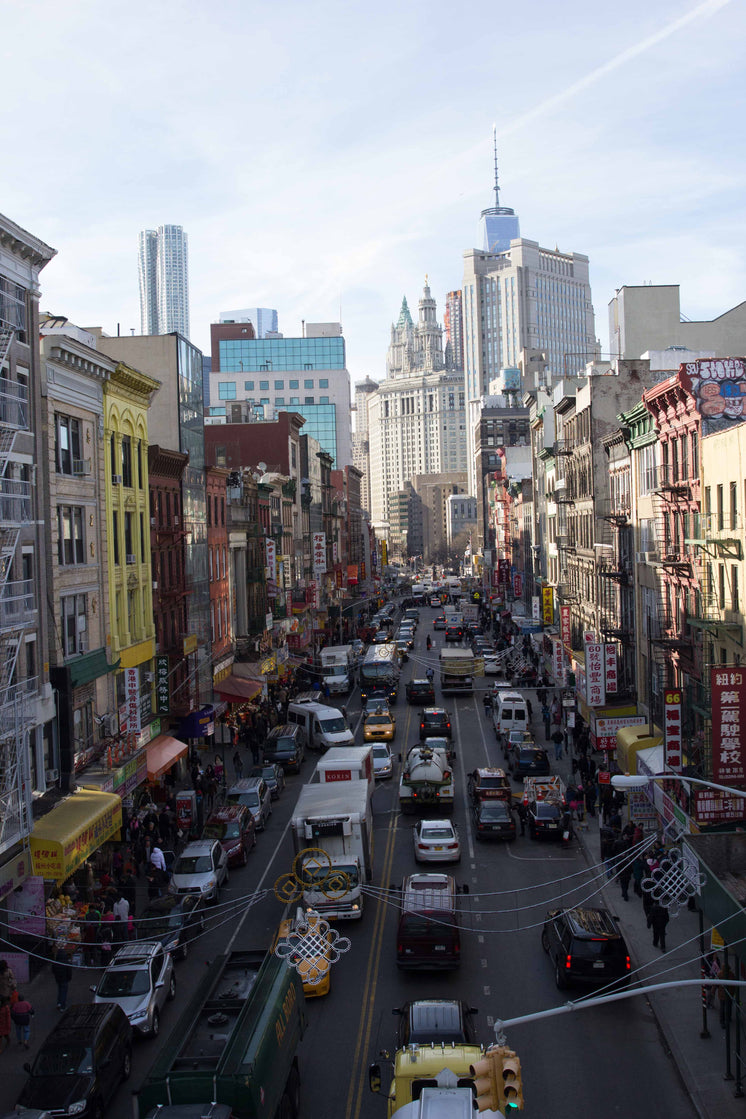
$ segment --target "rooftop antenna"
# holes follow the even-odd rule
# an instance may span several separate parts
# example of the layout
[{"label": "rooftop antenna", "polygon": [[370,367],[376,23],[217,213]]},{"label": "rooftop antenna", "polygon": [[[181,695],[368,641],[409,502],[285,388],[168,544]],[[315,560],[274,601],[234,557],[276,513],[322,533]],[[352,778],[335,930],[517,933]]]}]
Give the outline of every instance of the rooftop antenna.
[{"label": "rooftop antenna", "polygon": [[493,137],[494,159],[494,182],[495,202],[495,206],[499,208],[499,194],[498,171],[497,138],[496,140],[496,124],[493,124]]}]

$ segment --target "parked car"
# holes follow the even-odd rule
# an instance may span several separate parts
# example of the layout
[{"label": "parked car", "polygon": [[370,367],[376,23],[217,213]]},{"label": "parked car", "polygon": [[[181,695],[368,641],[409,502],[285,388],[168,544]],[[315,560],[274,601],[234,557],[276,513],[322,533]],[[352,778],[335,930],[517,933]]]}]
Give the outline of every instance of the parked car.
[{"label": "parked car", "polygon": [[134,941],[121,947],[106,968],[97,985],[91,986],[95,1003],[114,1003],[124,1011],[134,1031],[143,1036],[157,1037],[160,1031],[160,1016],[167,1000],[174,1000],[176,993],[176,986],[173,959],[160,943]]},{"label": "parked car", "polygon": [[58,1116],[74,1116],[78,1119],[102,1119],[121,1082],[130,1078],[132,1063],[132,1028],[124,1011],[115,1003],[72,1005],[62,1015],[42,1043],[32,1065],[27,1063],[23,1066],[29,1077],[18,1098],[16,1109],[26,1108],[49,1109],[49,1113]]},{"label": "parked car", "polygon": [[616,919],[610,912],[601,908],[579,907],[574,909],[548,911],[541,937],[541,943],[554,965],[556,987],[562,989],[574,984],[584,985],[605,984],[615,980],[622,984],[628,983],[631,971],[631,963],[629,951]]},{"label": "parked car", "polygon": [[264,830],[267,822],[272,813],[271,794],[266,782],[260,777],[251,777],[238,780],[229,788],[226,799],[228,803],[242,804],[248,808],[252,814],[258,831]]},{"label": "parked car", "polygon": [[372,745],[372,760],[375,780],[382,780],[390,778],[393,773],[393,758],[389,747],[386,742],[374,742]]},{"label": "parked car", "polygon": [[407,703],[411,704],[415,703],[426,704],[434,703],[435,699],[435,692],[433,683],[427,679],[412,679],[406,684],[405,691]]},{"label": "parked car", "polygon": [[510,800],[486,799],[476,799],[473,805],[473,818],[475,834],[478,840],[497,839],[516,839],[516,825]]},{"label": "parked car", "polygon": [[220,841],[205,839],[188,843],[175,863],[171,883],[172,890],[178,895],[198,893],[206,900],[217,902],[222,887],[228,883],[228,859]]},{"label": "parked car", "polygon": [[526,806],[528,830],[531,839],[536,840],[541,838],[562,839],[562,808],[557,802],[530,799]]},{"label": "parked car", "polygon": [[521,779],[526,776],[548,776],[551,772],[549,758],[545,750],[536,746],[522,744],[511,747],[508,753],[508,767],[514,779]]},{"label": "parked car", "polygon": [[203,829],[202,838],[219,841],[225,852],[229,866],[246,866],[249,852],[256,846],[256,829],[254,819],[249,809],[244,806],[235,804],[223,806],[208,817]]},{"label": "parked car", "polygon": [[259,766],[254,766],[250,772],[249,776],[263,779],[269,788],[271,800],[277,800],[285,787],[285,783],[284,772],[281,766],[275,763],[266,763]]},{"label": "parked car", "polygon": [[420,723],[419,734],[421,740],[433,736],[443,736],[450,739],[452,735],[450,713],[445,709],[433,706],[424,708],[420,713]]},{"label": "parked car", "polygon": [[150,901],[136,923],[138,941],[159,941],[166,951],[183,960],[187,956],[193,941],[203,932],[205,903],[201,894],[194,893],[184,895],[168,894]]},{"label": "parked car", "polygon": [[296,724],[283,724],[273,727],[269,732],[264,743],[262,757],[265,764],[273,763],[282,766],[285,772],[300,773],[305,756],[306,742],[306,736],[304,728]]},{"label": "parked car", "polygon": [[447,1045],[478,1045],[472,1019],[479,1011],[461,1000],[443,999],[422,999],[407,1002],[392,1011],[400,1020],[397,1032],[396,1049],[402,1049],[412,1044],[425,1045],[433,1043]]},{"label": "parked car", "polygon": [[448,819],[422,819],[417,822],[413,829],[414,856],[416,862],[459,862],[461,857],[460,845],[455,825]]}]

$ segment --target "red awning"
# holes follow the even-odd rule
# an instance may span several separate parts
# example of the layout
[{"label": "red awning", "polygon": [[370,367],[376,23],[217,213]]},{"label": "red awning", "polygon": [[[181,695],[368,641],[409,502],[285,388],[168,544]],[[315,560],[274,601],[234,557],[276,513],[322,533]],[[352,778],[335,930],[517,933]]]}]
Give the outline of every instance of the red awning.
[{"label": "red awning", "polygon": [[177,759],[185,755],[188,750],[188,745],[168,735],[159,735],[148,744],[146,749],[147,755],[147,769],[148,779],[154,780],[171,767]]},{"label": "red awning", "polygon": [[263,689],[264,681],[246,677],[240,677],[232,674],[215,686],[215,691],[224,699],[230,702],[244,702],[255,698]]}]

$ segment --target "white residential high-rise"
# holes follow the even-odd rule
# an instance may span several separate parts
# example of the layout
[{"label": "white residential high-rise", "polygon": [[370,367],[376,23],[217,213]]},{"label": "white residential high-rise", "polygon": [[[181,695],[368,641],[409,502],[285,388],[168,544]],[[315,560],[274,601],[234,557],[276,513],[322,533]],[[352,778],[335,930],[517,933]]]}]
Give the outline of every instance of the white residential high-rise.
[{"label": "white residential high-rise", "polygon": [[368,423],[371,519],[374,524],[388,523],[390,515],[389,501],[417,475],[449,473],[466,470],[465,394],[463,373],[446,367],[443,350],[442,328],[436,320],[436,304],[426,283],[419,305],[418,323],[414,325],[405,297],[397,324],[392,326],[387,361],[387,378],[368,397]]},{"label": "white residential high-rise", "polygon": [[362,472],[362,477],[360,486],[361,494],[361,508],[370,513],[370,471],[369,450],[368,399],[371,393],[378,389],[379,385],[368,376],[361,382],[357,382],[354,387],[355,428],[352,438],[352,457],[353,465]]},{"label": "white residential high-rise", "polygon": [[164,334],[177,332],[189,338],[188,236],[180,225],[164,225],[155,230],[143,230],[139,236],[139,280],[141,323],[141,333],[145,335]]}]

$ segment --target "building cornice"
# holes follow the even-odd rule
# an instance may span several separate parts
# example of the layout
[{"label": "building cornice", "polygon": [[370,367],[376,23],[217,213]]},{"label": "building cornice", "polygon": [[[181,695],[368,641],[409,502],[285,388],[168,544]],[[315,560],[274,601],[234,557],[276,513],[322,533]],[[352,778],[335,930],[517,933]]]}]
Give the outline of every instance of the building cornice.
[{"label": "building cornice", "polygon": [[40,270],[56,255],[57,251],[12,221],[4,215],[0,214],[0,244],[12,254],[26,261],[34,267]]}]

